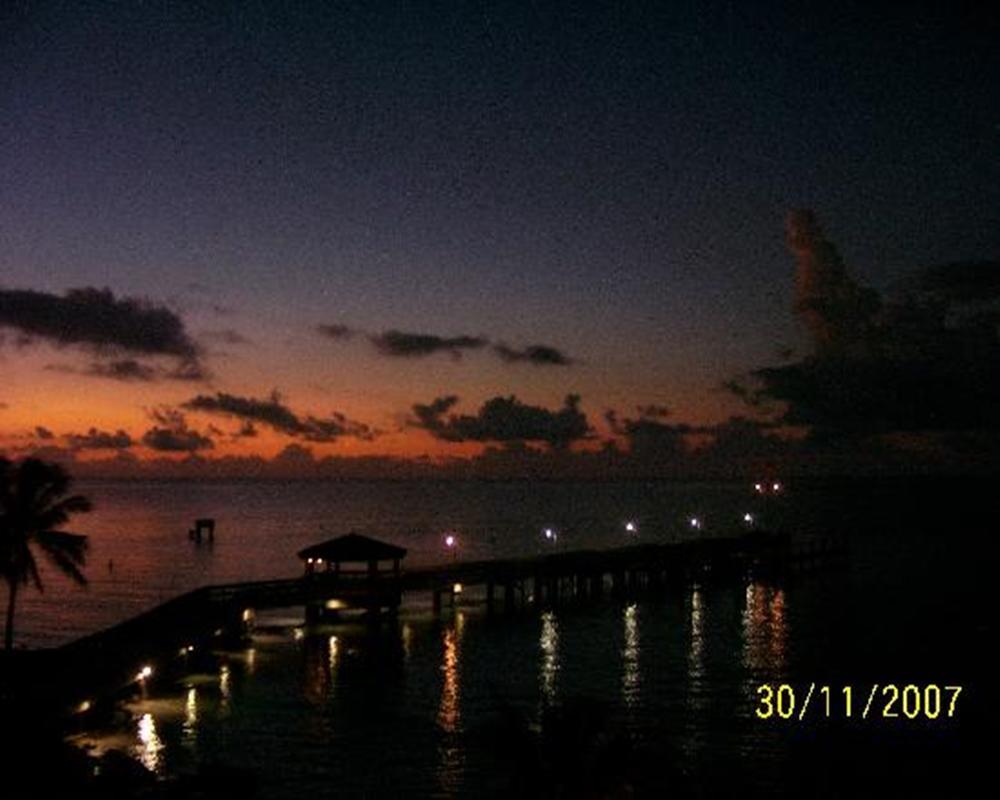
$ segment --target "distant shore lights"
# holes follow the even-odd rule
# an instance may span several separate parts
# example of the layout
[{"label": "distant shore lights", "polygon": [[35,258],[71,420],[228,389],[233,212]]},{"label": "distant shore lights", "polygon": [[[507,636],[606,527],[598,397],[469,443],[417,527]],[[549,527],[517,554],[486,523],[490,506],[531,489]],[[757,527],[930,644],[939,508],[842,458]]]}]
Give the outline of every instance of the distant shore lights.
[{"label": "distant shore lights", "polygon": [[455,534],[450,533],[445,535],[444,542],[445,548],[452,553],[452,557],[457,559],[457,553],[458,541]]},{"label": "distant shore lights", "polygon": [[638,534],[638,526],[636,522],[631,519],[624,524],[625,532],[633,535]]},{"label": "distant shore lights", "polygon": [[554,545],[558,539],[558,533],[554,529],[550,527],[546,527],[543,531],[544,538],[548,541]]},{"label": "distant shore lights", "polygon": [[698,517],[691,517],[689,520],[689,524],[692,529],[697,530],[701,530],[702,526],[702,520]]},{"label": "distant shore lights", "polygon": [[784,489],[783,484],[779,481],[761,481],[754,483],[754,491],[758,494],[780,494]]}]

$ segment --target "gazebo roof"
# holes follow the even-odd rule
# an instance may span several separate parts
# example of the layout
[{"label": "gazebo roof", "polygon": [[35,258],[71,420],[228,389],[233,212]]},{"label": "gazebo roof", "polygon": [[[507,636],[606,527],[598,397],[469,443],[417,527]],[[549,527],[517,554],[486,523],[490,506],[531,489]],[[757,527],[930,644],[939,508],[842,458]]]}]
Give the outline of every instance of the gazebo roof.
[{"label": "gazebo roof", "polygon": [[334,562],[362,562],[401,559],[408,553],[406,549],[356,533],[349,533],[303,549],[297,554],[302,560],[313,559],[321,559]]}]

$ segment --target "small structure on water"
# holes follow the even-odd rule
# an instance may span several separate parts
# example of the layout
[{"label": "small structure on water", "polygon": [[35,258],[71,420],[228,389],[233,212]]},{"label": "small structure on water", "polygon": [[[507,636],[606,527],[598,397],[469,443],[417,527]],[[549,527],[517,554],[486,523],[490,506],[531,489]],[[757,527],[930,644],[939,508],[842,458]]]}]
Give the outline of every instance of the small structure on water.
[{"label": "small structure on water", "polygon": [[305,579],[320,582],[329,586],[330,596],[324,603],[307,606],[307,620],[315,620],[323,616],[335,615],[340,609],[361,608],[377,615],[383,608],[394,612],[401,603],[401,563],[407,552],[404,548],[352,532],[303,549],[298,554],[304,565]]},{"label": "small structure on water", "polygon": [[207,538],[208,542],[214,542],[215,518],[199,518],[195,520],[194,527],[189,530],[189,538],[199,544],[202,542],[203,538]]}]

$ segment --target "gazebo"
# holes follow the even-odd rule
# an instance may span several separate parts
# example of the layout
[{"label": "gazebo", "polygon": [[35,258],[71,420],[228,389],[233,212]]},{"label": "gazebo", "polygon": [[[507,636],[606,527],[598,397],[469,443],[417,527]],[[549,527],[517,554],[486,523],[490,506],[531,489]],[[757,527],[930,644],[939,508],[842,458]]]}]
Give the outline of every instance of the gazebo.
[{"label": "gazebo", "polygon": [[[366,576],[373,578],[392,576],[398,578],[400,574],[400,563],[407,553],[407,549],[352,532],[303,549],[297,554],[304,563],[305,574],[330,573],[336,576],[351,577]],[[343,569],[342,564],[366,564],[366,569]],[[383,570],[380,565],[387,562],[392,563]]]},{"label": "gazebo", "polygon": [[306,548],[297,553],[304,564],[305,578],[314,599],[306,604],[306,621],[318,621],[324,618],[336,618],[341,610],[364,609],[371,615],[378,616],[383,608],[395,613],[402,601],[400,563],[407,553],[406,549],[353,532]]}]

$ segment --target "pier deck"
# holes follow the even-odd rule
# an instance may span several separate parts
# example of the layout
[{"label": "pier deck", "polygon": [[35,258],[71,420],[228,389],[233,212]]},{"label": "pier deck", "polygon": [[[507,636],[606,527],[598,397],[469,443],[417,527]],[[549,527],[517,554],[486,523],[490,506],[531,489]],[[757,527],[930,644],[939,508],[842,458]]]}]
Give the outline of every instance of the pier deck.
[{"label": "pier deck", "polygon": [[143,666],[186,657],[198,650],[210,649],[222,640],[245,637],[257,610],[288,607],[337,608],[396,609],[403,596],[430,592],[433,610],[440,611],[443,597],[454,602],[456,592],[481,587],[488,610],[510,612],[523,608],[673,587],[678,589],[695,582],[738,580],[754,575],[774,575],[799,566],[816,566],[841,557],[846,553],[842,541],[811,540],[793,545],[788,535],[758,534],[672,543],[644,543],[608,550],[580,550],[517,558],[452,562],[373,577],[364,573],[320,573],[294,578],[210,586],[191,591],[114,626],[56,648],[12,654],[3,663],[7,688],[27,683],[44,687],[67,704],[134,685]]}]

